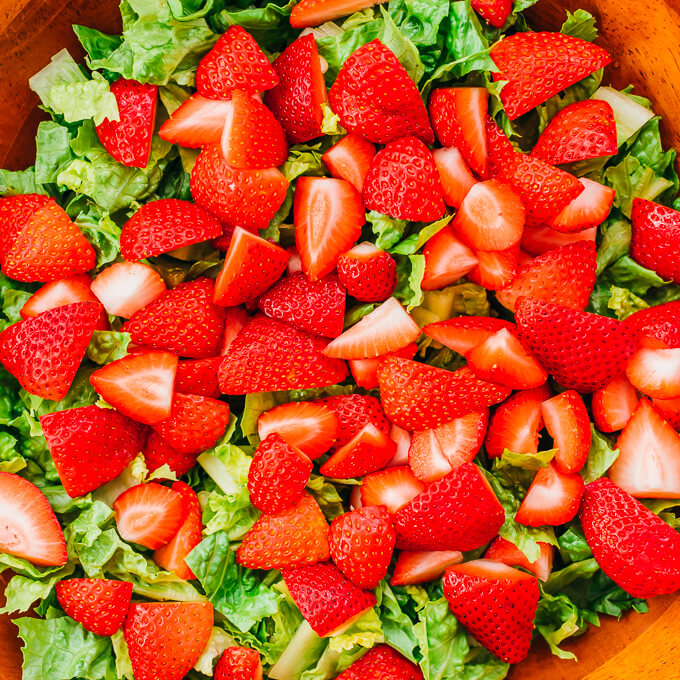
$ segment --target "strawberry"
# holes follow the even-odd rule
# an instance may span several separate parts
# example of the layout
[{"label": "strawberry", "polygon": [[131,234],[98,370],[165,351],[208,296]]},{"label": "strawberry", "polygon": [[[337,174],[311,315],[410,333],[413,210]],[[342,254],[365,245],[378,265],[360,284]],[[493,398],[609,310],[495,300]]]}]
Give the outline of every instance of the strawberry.
[{"label": "strawberry", "polygon": [[376,152],[375,146],[369,141],[354,133],[348,133],[322,155],[322,160],[333,177],[346,180],[351,183],[358,192],[362,192],[364,181]]},{"label": "strawberry", "polygon": [[477,265],[467,274],[467,278],[472,282],[489,290],[497,290],[501,289],[513,281],[518,272],[520,249],[517,245],[506,250],[496,252],[474,251],[474,254],[478,261]]},{"label": "strawberry", "polygon": [[102,303],[109,314],[129,318],[166,292],[166,284],[158,272],[148,265],[137,262],[117,262],[103,270],[98,274],[92,283],[92,291],[98,300]]},{"label": "strawberry", "polygon": [[470,272],[478,263],[478,259],[473,250],[463,243],[450,226],[446,226],[426,242],[423,252],[425,260],[425,269],[421,284],[422,290],[435,290],[440,289],[456,281]]},{"label": "strawberry", "polygon": [[214,302],[222,306],[235,306],[255,298],[274,284],[285,271],[289,254],[282,248],[242,228],[237,227],[230,242],[223,267],[215,283]]},{"label": "strawberry", "polygon": [[517,566],[524,568],[532,573],[543,582],[547,581],[551,573],[554,554],[554,547],[548,543],[542,542],[537,543],[540,550],[540,557],[531,563],[526,556],[516,545],[498,535],[492,542],[484,554],[484,558],[505,564],[510,567]]},{"label": "strawberry", "polygon": [[610,103],[596,99],[587,99],[570,104],[556,114],[541,134],[531,153],[532,156],[539,158],[552,165],[556,165],[613,155],[618,152],[616,124]]},{"label": "strawberry", "polygon": [[192,196],[197,205],[216,216],[227,227],[240,226],[249,230],[265,228],[284,202],[289,184],[288,180],[276,168],[260,169],[236,169],[227,164],[218,145],[207,145],[201,152],[191,173],[190,183]]},{"label": "strawberry", "polygon": [[178,363],[175,381],[175,390],[180,393],[198,395],[218,399],[221,395],[217,376],[219,367],[223,359],[221,356],[194,360],[183,360]]},{"label": "strawberry", "polygon": [[500,458],[506,449],[515,453],[537,453],[538,449],[539,434],[543,426],[541,403],[550,397],[550,391],[546,384],[534,389],[519,391],[498,407],[491,418],[485,442],[485,448],[488,456],[492,458]]},{"label": "strawberry", "polygon": [[300,0],[293,8],[290,17],[290,23],[293,28],[302,28],[316,26],[360,11],[372,7],[377,0]]},{"label": "strawberry", "polygon": [[401,551],[394,566],[393,574],[390,584],[394,586],[413,585],[425,583],[439,579],[444,573],[447,567],[463,562],[463,554],[459,551]]},{"label": "strawberry", "polygon": [[560,33],[542,32],[521,32],[505,38],[491,47],[490,56],[498,68],[493,74],[494,81],[506,81],[501,92],[501,100],[508,116],[513,120],[544,102],[551,97],[610,63],[612,59],[604,49],[585,40]]},{"label": "strawberry", "polygon": [[56,595],[60,605],[67,615],[82,625],[85,630],[103,636],[111,636],[121,628],[129,609],[132,595],[132,582],[127,582],[97,578],[87,579],[76,578],[57,582],[55,588]]},{"label": "strawberry", "polygon": [[653,405],[663,418],[676,430],[680,430],[680,398],[666,400],[660,399],[652,399]]},{"label": "strawberry", "polygon": [[543,402],[541,406],[541,413],[545,426],[553,440],[553,447],[557,449],[554,460],[555,465],[560,472],[567,474],[579,472],[585,463],[589,453],[591,444],[590,418],[582,398],[576,391],[569,390]]},{"label": "strawberry", "polygon": [[484,19],[497,28],[502,28],[509,17],[513,4],[512,0],[472,0],[471,5],[474,10]]},{"label": "strawberry", "polygon": [[102,308],[99,303],[87,301],[54,308],[10,326],[0,333],[0,360],[4,366],[19,382],[25,390],[42,398],[58,401],[66,396],[85,353],[95,327],[100,320]]},{"label": "strawberry", "polygon": [[383,409],[392,422],[408,430],[425,429],[435,427],[472,412],[479,411],[503,400],[509,396],[510,389],[477,379],[468,367],[452,372],[397,357],[386,357],[379,366],[378,373]]},{"label": "strawberry", "polygon": [[48,204],[55,204],[54,199],[42,194],[34,193],[30,194],[23,194],[0,197],[0,222],[2,226],[0,233],[0,263],[4,265],[4,257],[18,235],[25,227],[38,210]]},{"label": "strawberry", "polygon": [[485,88],[471,87],[437,88],[432,92],[429,102],[429,113],[436,137],[444,147],[456,147],[467,165],[482,178],[487,176],[487,143],[486,122],[488,106],[488,93]]},{"label": "strawberry", "polygon": [[680,537],[676,531],[609,479],[600,478],[586,487],[579,515],[586,539],[593,555],[604,572],[622,588],[634,597],[645,598],[674,592],[680,588]]},{"label": "strawberry", "polygon": [[413,663],[407,659],[394,649],[386,644],[380,644],[370,650],[339,675],[335,680],[423,680],[422,671]]},{"label": "strawberry", "polygon": [[448,148],[435,149],[432,153],[439,175],[445,203],[450,206],[460,208],[469,191],[477,182],[458,149],[454,147]]},{"label": "strawberry", "polygon": [[578,178],[584,188],[582,192],[562,209],[560,213],[553,219],[550,226],[556,231],[566,233],[580,232],[597,226],[604,222],[610,212],[616,192],[611,188],[585,178]]},{"label": "strawberry", "polygon": [[537,256],[549,251],[571,243],[575,243],[583,241],[590,241],[595,242],[597,230],[597,227],[593,227],[580,232],[572,233],[564,233],[556,231],[550,227],[544,226],[537,227],[526,225],[522,239],[521,246],[529,255]]},{"label": "strawberry", "polygon": [[156,85],[145,84],[119,77],[110,87],[111,92],[116,98],[119,115],[118,122],[106,119],[96,127],[97,136],[104,147],[116,161],[130,167],[145,168],[149,160],[156,115],[158,89]]},{"label": "strawberry", "polygon": [[641,309],[625,319],[624,323],[637,334],[641,346],[657,349],[662,348],[675,348],[680,347],[680,301],[674,301],[646,309]]},{"label": "strawberry", "polygon": [[596,259],[597,253],[595,243],[591,241],[582,241],[557,248],[535,258],[529,264],[522,266],[514,280],[497,292],[497,298],[500,303],[511,311],[515,311],[517,300],[521,295],[547,301],[574,309],[584,310],[587,305],[595,284],[597,263]]},{"label": "strawberry", "polygon": [[27,560],[36,566],[64,566],[67,561],[67,552],[63,530],[49,502],[42,492],[32,483],[16,474],[0,471],[0,496],[2,500],[0,507],[0,524],[3,528],[3,532],[0,536],[0,551]]},{"label": "strawberry", "polygon": [[215,680],[262,680],[262,665],[259,653],[254,650],[242,647],[234,647],[227,647],[221,654],[215,667],[214,674]]},{"label": "strawberry", "polygon": [[192,281],[179,284],[176,288],[169,290],[154,301],[133,315],[122,327],[122,331],[130,333],[133,343],[172,352],[180,356],[194,358],[206,358],[214,356],[218,353],[225,323],[225,311],[213,303],[213,292],[214,284],[211,279],[201,277]]},{"label": "strawberry", "polygon": [[364,204],[368,210],[373,210],[399,219],[417,221],[433,221],[442,217],[445,212],[443,192],[438,173],[432,154],[422,141],[410,135],[388,143],[386,147],[377,153],[366,176],[363,191]]},{"label": "strawberry", "polygon": [[226,356],[233,341],[244,327],[253,319],[243,307],[232,307],[226,309],[226,319],[224,335],[220,348],[220,356]]},{"label": "strawberry", "polygon": [[228,404],[212,398],[195,395],[187,395],[175,392],[173,397],[171,413],[169,417],[154,424],[154,429],[160,437],[178,452],[188,454],[197,454],[214,446],[224,433],[229,422],[230,413]]},{"label": "strawberry", "polygon": [[364,206],[361,197],[350,183],[344,180],[330,178],[300,177],[296,184],[293,209],[295,232],[295,239],[302,265],[302,270],[310,280],[315,281],[324,277],[335,269],[339,256],[350,248],[360,236],[365,220]]},{"label": "strawberry", "polygon": [[173,392],[178,363],[177,356],[166,352],[152,350],[143,353],[127,355],[96,370],[90,377],[90,382],[101,397],[122,414],[140,422],[150,425],[161,421],[170,416],[173,397]]},{"label": "strawberry", "polygon": [[391,561],[396,538],[390,515],[383,506],[368,506],[367,507],[347,512],[334,519],[330,526],[329,541],[331,558],[343,574],[359,588],[374,589],[385,576]]},{"label": "strawberry", "polygon": [[180,146],[190,148],[198,148],[208,145],[220,143],[228,114],[232,110],[231,101],[209,99],[196,93],[178,107],[161,126],[158,133],[162,139]]},{"label": "strawberry", "polygon": [[592,405],[593,419],[598,430],[605,432],[614,432],[622,429],[630,419],[639,401],[637,392],[623,374],[604,387],[593,392],[592,399]]},{"label": "strawberry", "polygon": [[212,632],[214,620],[212,603],[207,602],[155,602],[151,603],[133,603],[124,625],[124,638],[128,648],[135,680],[155,680],[159,678],[166,680],[181,680],[195,664],[206,646]]},{"label": "strawberry", "polygon": [[306,142],[322,135],[323,105],[328,98],[315,38],[311,33],[298,38],[284,49],[272,64],[280,82],[265,94],[265,102],[281,124],[291,145]]},{"label": "strawberry", "polygon": [[339,257],[337,264],[338,274],[340,281],[345,287],[348,294],[360,301],[369,302],[382,302],[391,296],[397,284],[396,269],[396,262],[387,252],[380,250],[370,242],[363,242]]},{"label": "strawberry", "polygon": [[660,399],[672,399],[680,397],[680,348],[662,349],[651,349],[643,346],[631,358],[626,369],[626,376],[633,386],[647,396]]},{"label": "strawberry", "polygon": [[280,80],[253,37],[241,25],[232,25],[219,39],[213,47],[200,61],[196,74],[196,86],[200,95],[213,99],[230,99],[233,90],[237,89],[249,92],[261,92],[275,87]]},{"label": "strawberry", "polygon": [[457,317],[443,321],[429,324],[422,329],[425,334],[461,355],[464,355],[503,328],[513,332],[516,327],[510,322],[492,317],[472,316]]},{"label": "strawberry", "polygon": [[391,514],[395,514],[423,491],[425,485],[415,477],[409,466],[397,466],[367,475],[362,482],[360,495],[363,506],[384,505]]},{"label": "strawberry", "polygon": [[126,260],[131,261],[144,259],[218,237],[222,232],[221,226],[215,217],[196,205],[187,201],[176,199],[161,199],[142,205],[124,225],[120,237],[121,253]]},{"label": "strawberry", "polygon": [[332,562],[321,562],[316,564],[283,569],[282,573],[285,583],[292,598],[307,622],[317,635],[325,637],[338,633],[346,628],[365,612],[377,603],[374,595],[361,589],[348,580]]},{"label": "strawberry", "polygon": [[643,266],[653,270],[663,279],[680,283],[680,260],[677,245],[680,241],[680,212],[653,202],[634,197],[632,211],[632,236],[630,246],[630,256],[637,262]]},{"label": "strawberry", "polygon": [[274,515],[263,515],[247,533],[237,551],[237,562],[243,566],[252,569],[280,569],[312,564],[329,559],[328,532],[328,525],[322,512],[317,503],[311,495],[304,493],[294,506]]},{"label": "strawberry", "polygon": [[434,429],[414,432],[408,452],[408,463],[416,477],[426,482],[435,481],[445,476],[458,466],[472,461],[483,444],[488,422],[488,410],[466,414]]},{"label": "strawberry", "polygon": [[324,405],[331,409],[338,419],[338,428],[336,437],[335,448],[339,448],[350,442],[362,429],[368,422],[386,434],[390,433],[390,424],[378,399],[368,395],[351,394],[349,395],[341,395],[320,399],[315,403]]},{"label": "strawberry", "polygon": [[349,364],[352,375],[358,386],[368,390],[378,388],[377,370],[383,356],[396,356],[409,359],[413,359],[418,349],[416,343],[411,343],[405,347],[385,355],[374,358],[349,360]]},{"label": "strawberry", "polygon": [[248,487],[251,503],[261,511],[270,514],[281,512],[293,506],[302,497],[312,469],[312,462],[303,452],[286,442],[280,434],[273,432],[263,439],[254,454],[248,475]]},{"label": "strawberry", "polygon": [[548,525],[557,527],[570,521],[576,516],[584,489],[584,483],[582,477],[577,474],[566,474],[559,471],[555,463],[551,462],[547,467],[540,468],[536,474],[516,514],[515,519],[518,523],[533,527]]},{"label": "strawberry", "polygon": [[447,568],[443,581],[444,594],[454,615],[482,645],[506,663],[518,663],[527,656],[531,644],[535,617],[540,594],[537,579],[530,575],[503,564],[482,559]]},{"label": "strawberry", "polygon": [[608,384],[623,371],[636,346],[635,335],[623,324],[613,319],[568,308],[548,302],[524,297],[519,298],[516,309],[516,318],[520,339],[525,347],[531,351],[557,382],[567,388],[583,392],[591,392]]},{"label": "strawberry", "polygon": [[505,518],[503,509],[482,472],[472,463],[464,463],[444,477],[426,486],[424,490],[394,515],[394,524],[397,536],[396,548],[408,550],[473,550],[490,541],[497,533]]},{"label": "strawberry", "polygon": [[219,369],[218,376],[221,391],[226,394],[247,394],[253,392],[300,389],[328,386],[343,381],[347,375],[346,364],[340,360],[327,358],[321,353],[327,342],[320,338],[295,329],[283,322],[267,318],[257,317],[246,325],[232,343]]},{"label": "strawberry", "polygon": [[197,454],[186,454],[177,451],[161,438],[157,433],[152,431],[149,435],[142,450],[147,468],[150,472],[154,472],[163,465],[167,465],[172,472],[178,477],[182,476],[196,465]]},{"label": "strawberry", "polygon": [[316,281],[310,281],[301,271],[281,279],[258,299],[258,308],[268,316],[288,323],[297,329],[326,337],[338,337],[343,331],[346,293],[336,274],[330,274]]},{"label": "strawberry", "polygon": [[346,59],[329,93],[330,106],[338,116],[343,127],[376,144],[386,144],[404,137],[415,136],[427,144],[433,144],[434,138],[426,110],[417,87],[393,52],[382,43],[376,39],[359,48]]},{"label": "strawberry", "polygon": [[338,428],[338,419],[331,407],[319,402],[290,402],[279,406],[260,415],[258,422],[258,433],[261,440],[265,439],[273,433],[279,434],[289,445],[298,449],[311,459],[315,459],[327,452],[336,439]]}]

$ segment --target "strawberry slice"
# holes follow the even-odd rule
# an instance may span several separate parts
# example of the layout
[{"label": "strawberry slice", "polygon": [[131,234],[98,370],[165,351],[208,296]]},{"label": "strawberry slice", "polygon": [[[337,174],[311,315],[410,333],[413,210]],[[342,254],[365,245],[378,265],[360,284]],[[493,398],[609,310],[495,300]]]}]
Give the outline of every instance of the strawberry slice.
[{"label": "strawberry slice", "polygon": [[383,469],[392,459],[396,452],[396,443],[385,433],[371,423],[367,423],[350,441],[339,448],[332,455],[320,468],[320,473],[325,476],[340,479],[350,479],[363,476]]},{"label": "strawberry slice", "polygon": [[413,585],[425,583],[436,580],[442,577],[447,567],[463,562],[463,554],[459,551],[401,551],[393,568],[393,574],[390,584],[394,586]]},{"label": "strawberry slice", "polygon": [[222,361],[222,356],[203,359],[178,361],[174,390],[181,393],[198,395],[218,399],[221,395],[217,376],[219,367]]},{"label": "strawberry slice", "polygon": [[680,347],[680,300],[667,303],[638,311],[625,319],[624,323],[632,329],[637,335],[641,346],[655,349],[664,348],[675,348]]},{"label": "strawberry slice", "polygon": [[373,396],[356,394],[351,394],[324,398],[317,401],[316,403],[324,404],[332,410],[338,419],[338,427],[336,441],[334,445],[335,449],[342,447],[353,439],[362,429],[366,424],[370,423],[385,434],[390,434],[391,427],[379,400]]},{"label": "strawberry slice", "polygon": [[593,419],[598,430],[605,432],[614,432],[622,429],[630,419],[638,404],[638,397],[637,392],[624,375],[615,379],[606,386],[595,391],[592,396],[592,405]]},{"label": "strawberry slice", "polygon": [[425,245],[423,252],[425,260],[425,268],[421,286],[425,290],[435,290],[440,289],[456,281],[467,274],[477,265],[479,261],[474,251],[462,242],[450,226],[446,226],[429,239]]},{"label": "strawberry slice", "polygon": [[413,359],[418,349],[416,343],[412,343],[403,348],[379,357],[368,359],[359,359],[349,360],[349,364],[352,375],[358,386],[368,390],[378,388],[379,385],[377,376],[377,372],[381,359],[385,356],[396,356],[409,359]]},{"label": "strawberry slice", "polygon": [[[479,643],[506,663],[518,663],[527,657],[531,643],[540,593],[536,578],[506,565],[482,558],[448,568],[443,579],[444,594],[454,615]],[[506,615],[511,610],[512,616]]]},{"label": "strawberry slice", "polygon": [[513,4],[512,0],[471,0],[471,6],[480,16],[496,28],[502,28],[507,20],[511,12]]},{"label": "strawberry slice", "polygon": [[680,397],[680,348],[662,349],[652,349],[643,346],[631,358],[626,369],[626,375],[631,384],[645,395],[655,398],[664,399],[672,399]]},{"label": "strawberry slice", "polygon": [[386,644],[380,644],[370,650],[339,675],[335,680],[364,680],[368,678],[398,680],[423,680],[423,674],[419,667],[407,659],[394,649]]},{"label": "strawberry slice", "polygon": [[460,208],[469,191],[477,182],[457,147],[447,148],[435,149],[432,153],[439,175],[445,203],[450,206]]},{"label": "strawberry slice", "polygon": [[562,210],[552,221],[550,226],[556,231],[566,233],[580,232],[600,225],[609,215],[615,196],[615,190],[586,178],[578,178],[585,189],[568,204]]},{"label": "strawberry slice", "polygon": [[301,260],[303,272],[313,281],[319,280],[328,274],[335,268],[339,256],[351,248],[361,234],[361,230],[365,222],[365,213],[361,197],[350,183],[340,179],[309,177],[300,177],[296,184],[294,200],[294,215],[295,239]]},{"label": "strawberry slice", "polygon": [[492,317],[472,316],[456,317],[443,321],[429,324],[422,329],[425,334],[461,355],[465,355],[475,347],[479,345],[498,331],[502,329],[514,331],[516,327],[513,323]]},{"label": "strawberry slice", "polygon": [[301,28],[317,26],[326,22],[358,12],[376,5],[381,0],[300,0],[293,8],[290,17],[290,25],[295,28]]},{"label": "strawberry slice", "polygon": [[64,534],[58,519],[44,494],[32,483],[16,474],[0,471],[0,525],[2,529],[0,536],[0,551],[27,560],[36,566],[64,566],[68,560]]},{"label": "strawberry slice", "polygon": [[379,249],[373,244],[369,242],[363,242],[340,256],[337,263],[338,275],[341,283],[345,286],[347,293],[359,301],[370,302],[382,302],[392,295],[397,285],[396,263],[393,257],[388,253]]},{"label": "strawberry slice", "polygon": [[554,249],[573,243],[584,241],[590,241],[595,242],[597,231],[597,227],[593,227],[580,232],[572,233],[564,233],[556,231],[550,227],[542,226],[534,226],[526,225],[522,239],[521,246],[529,255],[537,256]]},{"label": "strawberry slice", "polygon": [[365,476],[362,482],[360,494],[361,501],[364,506],[384,505],[391,514],[395,514],[423,491],[425,487],[424,483],[417,479],[408,466],[396,466]]},{"label": "strawberry slice", "polygon": [[666,421],[676,430],[680,430],[680,399],[670,399],[666,400],[658,399],[652,399],[653,405]]},{"label": "strawberry slice", "polygon": [[555,464],[551,462],[547,466],[538,470],[516,514],[515,520],[519,523],[528,526],[535,527],[547,525],[556,526],[569,522],[576,516],[584,489],[584,483],[582,477],[577,474],[567,474],[560,472]]},{"label": "strawberry slice", "polygon": [[196,86],[200,95],[213,99],[230,99],[233,91],[237,89],[249,92],[262,92],[276,86],[279,79],[273,68],[253,37],[241,25],[233,25],[223,34],[208,53],[201,60],[196,71]]},{"label": "strawberry slice", "polygon": [[680,241],[680,212],[653,202],[634,197],[632,211],[632,236],[630,246],[630,256],[637,262],[643,266],[653,270],[663,279],[680,283],[680,253],[678,245]]},{"label": "strawberry slice", "polygon": [[4,226],[0,232],[0,263],[4,265],[4,258],[17,236],[25,227],[38,210],[48,204],[54,204],[55,200],[45,195],[32,193],[0,197],[0,222]]},{"label": "strawberry slice", "polygon": [[342,138],[322,155],[322,160],[333,177],[346,180],[351,183],[358,192],[362,192],[364,181],[376,153],[375,145],[355,133],[350,133]]},{"label": "strawberry slice", "polygon": [[178,360],[175,355],[160,351],[147,351],[139,354],[131,354],[108,364],[95,371],[90,377],[90,382],[101,397],[121,413],[139,422],[151,425],[159,422],[170,416]]},{"label": "strawberry slice", "polygon": [[161,126],[158,133],[162,139],[180,146],[190,148],[198,148],[208,145],[220,143],[228,114],[233,109],[230,101],[210,99],[199,94],[195,93],[173,112],[170,116]]},{"label": "strawberry slice", "polygon": [[488,290],[497,290],[501,289],[513,281],[517,273],[520,251],[519,246],[515,246],[506,250],[495,252],[473,251],[479,263],[467,274],[467,278],[472,282]]},{"label": "strawberry slice", "polygon": [[537,543],[540,550],[540,555],[537,560],[530,562],[524,553],[514,544],[498,535],[484,553],[484,558],[505,564],[510,567],[517,566],[522,567],[532,573],[541,581],[547,581],[551,573],[554,554],[554,547],[548,543],[542,542]]},{"label": "strawberry slice", "polygon": [[323,105],[328,98],[314,34],[309,33],[298,38],[284,49],[272,64],[280,82],[265,94],[265,102],[285,131],[289,143],[294,144],[306,142],[322,135]]},{"label": "strawberry slice", "polygon": [[242,647],[228,647],[220,656],[214,670],[214,676],[215,680],[262,680],[262,664],[259,653],[254,650]]},{"label": "strawberry slice", "polygon": [[158,470],[162,465],[167,465],[171,472],[174,472],[178,478],[185,474],[195,466],[197,461],[197,455],[178,452],[160,437],[157,433],[152,431],[149,435],[147,439],[142,452],[144,456],[147,469],[151,472]]},{"label": "strawberry slice", "polygon": [[604,49],[588,41],[560,33],[542,32],[521,32],[505,38],[491,47],[490,56],[498,68],[493,74],[494,81],[506,81],[501,92],[501,100],[508,116],[512,120],[529,111],[553,96],[610,63],[612,59]]},{"label": "strawberry slice", "polygon": [[253,319],[243,307],[231,307],[226,310],[226,321],[224,335],[220,349],[220,355],[225,356],[228,352],[232,342],[237,337],[240,331]]},{"label": "strawberry slice", "polygon": [[590,419],[584,401],[576,391],[569,390],[543,402],[541,406],[541,412],[545,426],[554,442],[553,446],[557,449],[554,460],[557,469],[564,474],[572,474],[580,471],[587,459],[591,443]]}]

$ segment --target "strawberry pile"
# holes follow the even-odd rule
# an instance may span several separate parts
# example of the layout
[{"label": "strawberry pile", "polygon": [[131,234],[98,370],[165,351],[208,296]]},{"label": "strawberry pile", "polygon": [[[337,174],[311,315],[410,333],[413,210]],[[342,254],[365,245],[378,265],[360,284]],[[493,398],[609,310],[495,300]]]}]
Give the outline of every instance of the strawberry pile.
[{"label": "strawberry pile", "polygon": [[[567,101],[554,97],[606,67],[612,58],[594,43],[562,33],[501,32],[490,50],[501,95],[467,82],[437,83],[425,97],[387,41],[372,38],[347,55],[327,89],[328,64],[318,51],[325,37],[311,28],[374,4],[341,0],[300,0],[290,14],[290,27],[304,30],[273,59],[244,26],[231,25],[197,64],[194,90],[161,121],[157,119],[158,86],[120,77],[109,86],[120,115],[95,127],[100,144],[122,167],[146,168],[158,137],[194,160],[183,196],[158,194],[115,216],[121,222],[116,255],[103,259],[73,218],[72,203],[30,191],[0,198],[0,269],[26,296],[15,320],[0,331],[0,361],[38,417],[29,436],[43,437],[60,491],[59,502],[29,467],[0,472],[0,552],[61,572],[53,581],[57,606],[88,633],[124,639],[135,680],[180,680],[194,667],[213,671],[216,679],[299,678],[295,657],[330,638],[347,635],[349,650],[369,628],[392,588],[407,597],[444,602],[447,615],[503,669],[527,657],[550,576],[570,563],[563,537],[578,535],[611,584],[632,601],[680,590],[680,537],[663,511],[680,494],[680,301],[643,300],[648,288],[680,283],[680,213],[662,201],[623,195],[596,173],[621,152],[621,124],[606,97]],[[328,678],[414,680],[431,677],[417,640],[406,650],[384,631],[343,665],[327,660]],[[108,510],[107,531],[139,558],[128,574],[79,564],[82,549],[65,517],[95,502]],[[620,278],[600,306],[615,226],[630,198],[630,251],[617,253],[652,282],[639,295],[628,289],[626,312],[619,315]],[[515,125],[550,100],[561,104],[528,149],[517,144]],[[264,593],[270,600],[256,635],[229,617]],[[300,627],[273,653],[276,602],[285,602]],[[513,3],[472,1],[472,6],[492,28],[506,25]],[[292,171],[300,154],[317,155],[318,172]],[[188,596],[153,595],[164,580]],[[376,225],[380,220],[398,235],[390,242]],[[101,342],[122,344],[101,359]],[[221,564],[214,555],[220,536],[226,547]],[[92,398],[73,397],[84,383]],[[616,451],[601,433],[614,434]]]}]

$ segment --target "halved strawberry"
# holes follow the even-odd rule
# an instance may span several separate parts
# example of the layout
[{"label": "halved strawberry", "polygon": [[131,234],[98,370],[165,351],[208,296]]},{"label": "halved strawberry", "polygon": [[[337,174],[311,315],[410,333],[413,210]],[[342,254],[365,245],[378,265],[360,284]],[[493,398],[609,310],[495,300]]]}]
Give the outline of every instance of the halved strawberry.
[{"label": "halved strawberry", "polygon": [[439,175],[445,203],[450,206],[460,208],[469,191],[477,182],[458,149],[453,147],[433,150],[433,156]]},{"label": "halved strawberry", "polygon": [[219,354],[224,357],[228,352],[231,344],[241,331],[252,319],[247,310],[240,306],[232,307],[226,309],[226,318],[224,334],[220,347]]},{"label": "halved strawberry", "polygon": [[512,0],[471,0],[471,6],[481,17],[497,28],[502,28],[507,20],[512,10],[513,3]]},{"label": "halved strawberry", "polygon": [[597,428],[603,432],[614,432],[622,429],[630,419],[639,401],[636,389],[631,384],[623,374],[605,386],[595,391],[592,396],[592,405],[593,419]]},{"label": "halved strawberry", "polygon": [[397,356],[409,359],[413,359],[418,349],[416,343],[411,343],[405,347],[382,356],[368,359],[359,359],[349,360],[349,366],[353,377],[358,386],[368,390],[377,388],[379,385],[377,375],[378,367],[383,356]]},{"label": "halved strawberry", "polygon": [[508,566],[517,566],[525,568],[542,581],[547,581],[551,573],[554,554],[554,547],[550,544],[543,542],[537,542],[540,550],[540,555],[537,560],[530,562],[524,553],[513,543],[498,535],[484,553],[484,558],[500,562]]},{"label": "halved strawberry", "polygon": [[651,349],[647,347],[642,347],[631,358],[626,369],[626,376],[633,386],[647,396],[662,399],[672,399],[680,397],[680,348],[662,349]]},{"label": "halved strawberry", "polygon": [[516,327],[513,323],[492,317],[464,316],[430,324],[423,328],[423,332],[428,336],[448,347],[459,354],[464,355],[500,330],[505,328],[509,331],[514,331]]},{"label": "halved strawberry", "polygon": [[300,0],[293,8],[290,17],[290,25],[295,28],[302,28],[316,26],[360,11],[372,7],[380,0]]},{"label": "halved strawberry", "polygon": [[534,527],[547,525],[552,526],[558,526],[572,520],[578,511],[585,486],[582,477],[577,474],[567,474],[560,472],[554,463],[550,462],[547,467],[540,468],[536,474],[516,514],[515,519],[518,523]]},{"label": "halved strawberry", "polygon": [[396,452],[396,444],[387,434],[371,423],[367,423],[362,428],[350,441],[338,448],[333,454],[320,468],[320,472],[325,476],[340,479],[350,479],[363,476],[383,469],[390,461]]},{"label": "halved strawberry", "polygon": [[634,197],[632,209],[632,236],[630,246],[630,256],[641,265],[654,271],[665,280],[671,280],[676,283],[680,283],[680,253],[678,245],[680,241],[680,212],[654,202]]},{"label": "halved strawberry", "polygon": [[392,515],[397,512],[425,489],[424,483],[417,479],[408,466],[396,466],[364,476],[361,487],[361,501],[364,506],[384,505]]},{"label": "halved strawberry", "polygon": [[322,159],[333,177],[349,181],[359,193],[361,193],[366,175],[371,165],[376,152],[375,145],[357,134],[350,133],[343,137],[327,151],[323,154]]},{"label": "halved strawberry", "polygon": [[233,646],[225,649],[220,656],[214,670],[214,676],[215,680],[262,680],[262,664],[259,653],[255,650],[247,648]]},{"label": "halved strawberry", "polygon": [[185,474],[196,465],[198,455],[179,452],[162,439],[156,432],[152,431],[149,435],[142,450],[147,468],[151,472],[158,470],[161,466],[167,465],[171,472],[174,472],[176,477],[180,477]]},{"label": "halved strawberry", "polygon": [[0,471],[0,525],[3,529],[0,535],[0,550],[4,553],[24,559],[38,566],[64,566],[68,560],[65,540],[62,528],[49,502],[42,492],[32,483],[16,474]]},{"label": "halved strawberry", "polygon": [[190,148],[198,148],[208,145],[220,143],[227,116],[232,108],[230,101],[210,99],[196,92],[178,107],[161,126],[158,133],[162,139],[180,146]]},{"label": "halved strawberry", "polygon": [[209,358],[192,360],[183,360],[178,363],[175,381],[175,391],[186,394],[193,394],[218,399],[221,395],[217,375],[219,367],[222,361],[222,356]]},{"label": "halved strawberry", "polygon": [[557,450],[554,460],[557,469],[564,474],[572,474],[580,471],[587,459],[591,444],[590,418],[582,398],[576,391],[569,390],[543,402],[541,406],[541,412],[545,426],[553,440],[553,445]]},{"label": "halved strawberry", "polygon": [[360,301],[371,302],[382,302],[391,296],[397,284],[396,263],[390,254],[379,249],[370,242],[363,242],[340,256],[337,263],[338,275],[348,294]]},{"label": "halved strawberry", "polygon": [[459,551],[443,551],[401,551],[394,566],[392,578],[390,584],[394,586],[415,585],[429,582],[440,578],[444,573],[447,567],[463,562],[463,554]]},{"label": "halved strawberry", "polygon": [[639,342],[641,346],[655,349],[680,347],[680,300],[652,307],[647,309],[641,309],[625,319],[624,323],[637,333]]},{"label": "halved strawberry", "polygon": [[4,227],[0,231],[0,263],[4,265],[4,256],[13,243],[17,236],[25,227],[37,211],[49,203],[55,204],[56,200],[43,194],[31,193],[5,196],[0,198],[0,221]]},{"label": "halved strawberry", "polygon": [[461,241],[450,226],[446,226],[426,242],[423,252],[425,260],[425,268],[421,286],[425,290],[436,290],[444,287],[456,281],[470,272],[478,263],[476,253]]},{"label": "halved strawberry", "polygon": [[562,209],[550,224],[551,228],[558,232],[569,233],[580,232],[600,225],[608,217],[616,193],[614,189],[585,178],[578,179],[585,189]]},{"label": "halved strawberry", "polygon": [[467,278],[472,282],[489,290],[499,290],[512,282],[517,274],[520,249],[517,245],[506,250],[495,252],[473,251],[479,263],[467,274]]},{"label": "halved strawberry", "polygon": [[590,241],[595,242],[597,231],[597,227],[593,227],[577,233],[563,233],[546,226],[536,226],[526,225],[523,235],[521,245],[522,249],[531,255],[537,256],[554,249],[573,243],[584,241]]},{"label": "halved strawberry", "polygon": [[368,678],[398,680],[423,680],[423,674],[419,667],[410,661],[393,648],[386,644],[379,644],[370,650],[339,675],[335,680],[364,680]]}]

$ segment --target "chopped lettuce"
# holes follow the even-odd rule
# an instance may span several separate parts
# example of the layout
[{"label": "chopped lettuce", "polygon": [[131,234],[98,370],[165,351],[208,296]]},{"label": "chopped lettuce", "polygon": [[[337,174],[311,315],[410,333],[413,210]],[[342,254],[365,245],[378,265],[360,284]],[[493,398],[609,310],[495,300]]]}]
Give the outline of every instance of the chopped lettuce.
[{"label": "chopped lettuce", "polygon": [[619,456],[619,449],[614,449],[608,439],[600,433],[591,424],[591,446],[586,463],[581,473],[585,483],[589,483],[603,476]]}]

